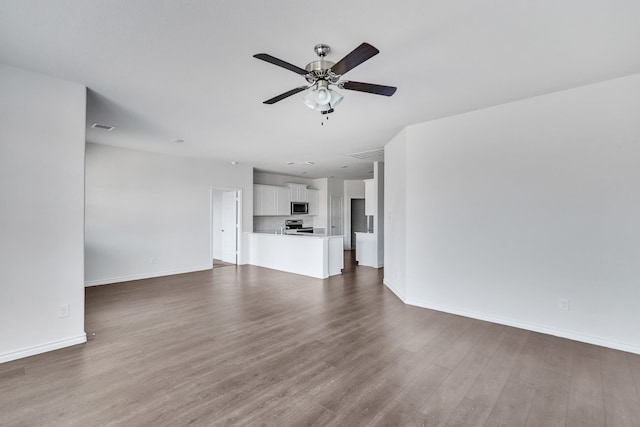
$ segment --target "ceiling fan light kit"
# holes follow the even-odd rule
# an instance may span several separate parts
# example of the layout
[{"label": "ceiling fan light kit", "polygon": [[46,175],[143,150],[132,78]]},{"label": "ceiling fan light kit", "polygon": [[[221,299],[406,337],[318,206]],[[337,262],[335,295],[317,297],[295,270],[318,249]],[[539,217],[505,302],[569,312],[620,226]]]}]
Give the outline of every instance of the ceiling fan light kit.
[{"label": "ceiling fan light kit", "polygon": [[316,83],[317,87],[310,91],[303,97],[303,101],[307,107],[325,114],[332,112],[335,107],[341,102],[344,97],[336,91],[329,89],[326,81]]},{"label": "ceiling fan light kit", "polygon": [[309,90],[303,98],[303,102],[307,107],[325,114],[333,112],[335,107],[343,100],[344,96],[329,87],[336,86],[343,89],[388,96],[394,95],[396,87],[349,81],[340,79],[347,72],[379,53],[378,49],[367,43],[363,43],[336,63],[325,60],[325,56],[330,52],[330,47],[325,44],[315,45],[314,50],[320,59],[309,63],[304,69],[264,53],[254,55],[254,57],[289,70],[303,76],[310,85],[296,88],[263,102],[267,104],[273,104],[302,91]]}]

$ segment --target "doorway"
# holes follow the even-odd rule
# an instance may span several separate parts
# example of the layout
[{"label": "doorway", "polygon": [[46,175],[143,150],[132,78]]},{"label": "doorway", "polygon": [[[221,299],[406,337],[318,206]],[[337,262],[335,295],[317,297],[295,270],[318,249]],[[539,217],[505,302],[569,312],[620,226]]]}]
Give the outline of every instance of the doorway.
[{"label": "doorway", "polygon": [[334,236],[338,236],[343,234],[343,197],[336,197],[332,196],[330,202],[330,226],[329,235]]},{"label": "doorway", "polygon": [[368,229],[367,218],[365,215],[365,199],[351,199],[351,249],[354,250],[356,249],[356,232],[366,232]]},{"label": "doorway", "polygon": [[222,222],[221,226],[222,236],[222,240],[221,261],[228,263],[237,264],[238,230],[238,191],[225,191],[222,195]]},{"label": "doorway", "polygon": [[240,230],[239,221],[239,208],[240,192],[237,190],[225,190],[212,188],[211,202],[212,210],[211,257],[213,261],[213,267],[228,265],[237,265],[238,261],[239,239],[238,235]]}]

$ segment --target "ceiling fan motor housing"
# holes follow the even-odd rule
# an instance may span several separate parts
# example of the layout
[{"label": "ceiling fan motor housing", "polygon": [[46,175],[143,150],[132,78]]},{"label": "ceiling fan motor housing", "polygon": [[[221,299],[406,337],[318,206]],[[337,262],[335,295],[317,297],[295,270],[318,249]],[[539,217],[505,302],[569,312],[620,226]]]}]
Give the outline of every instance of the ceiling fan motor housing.
[{"label": "ceiling fan motor housing", "polygon": [[308,63],[305,68],[309,73],[306,77],[307,81],[312,84],[318,81],[325,80],[331,83],[335,83],[339,80],[339,76],[329,70],[336,64],[334,62],[328,61],[324,58],[331,50],[329,46],[325,44],[319,44],[314,47],[314,50],[321,59]]},{"label": "ceiling fan motor housing", "polygon": [[335,65],[335,63],[321,59],[322,60],[312,61],[304,68],[310,73],[306,78],[309,83],[314,83],[319,80],[324,80],[331,81],[333,84],[340,77],[333,74],[335,73],[330,72],[330,68]]}]

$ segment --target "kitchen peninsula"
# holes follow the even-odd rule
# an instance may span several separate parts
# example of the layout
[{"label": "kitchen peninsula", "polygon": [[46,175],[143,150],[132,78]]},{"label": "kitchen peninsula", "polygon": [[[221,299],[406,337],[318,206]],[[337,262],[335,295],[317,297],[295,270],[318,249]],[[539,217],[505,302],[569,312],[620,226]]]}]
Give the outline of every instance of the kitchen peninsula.
[{"label": "kitchen peninsula", "polygon": [[247,233],[249,238],[250,264],[267,268],[324,279],[341,273],[344,266],[343,251],[343,236],[330,236],[304,233],[294,234]]}]

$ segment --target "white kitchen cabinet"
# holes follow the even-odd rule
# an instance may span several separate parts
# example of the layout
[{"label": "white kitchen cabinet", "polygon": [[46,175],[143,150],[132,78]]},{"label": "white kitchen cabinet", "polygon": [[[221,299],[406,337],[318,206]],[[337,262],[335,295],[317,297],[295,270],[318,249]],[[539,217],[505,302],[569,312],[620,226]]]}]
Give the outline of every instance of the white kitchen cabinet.
[{"label": "white kitchen cabinet", "polygon": [[375,215],[376,206],[377,200],[375,192],[374,179],[368,179],[364,180],[365,186],[365,215],[369,216],[371,215]]},{"label": "white kitchen cabinet", "polygon": [[254,185],[254,215],[275,215],[277,198],[276,194],[275,187],[271,186],[261,185]]},{"label": "white kitchen cabinet", "polygon": [[254,216],[285,216],[290,215],[290,190],[286,187],[282,187],[258,184],[254,184]]},{"label": "white kitchen cabinet", "polygon": [[307,189],[308,206],[309,212],[308,210],[309,215],[319,215],[319,211],[320,191],[315,189]]},{"label": "white kitchen cabinet", "polygon": [[356,254],[355,258],[359,265],[364,266],[368,266],[376,268],[383,267],[378,263],[377,248],[377,239],[375,234],[371,233],[355,232],[356,238]]},{"label": "white kitchen cabinet", "polygon": [[289,188],[285,187],[276,187],[277,204],[276,211],[276,215],[281,216],[286,216],[291,215],[291,193]]},{"label": "white kitchen cabinet", "polygon": [[291,191],[291,202],[308,202],[308,192],[307,185],[303,184],[291,183],[287,183]]}]

